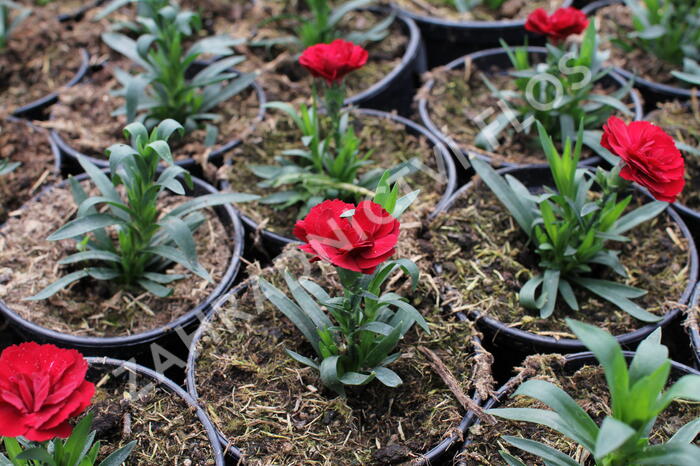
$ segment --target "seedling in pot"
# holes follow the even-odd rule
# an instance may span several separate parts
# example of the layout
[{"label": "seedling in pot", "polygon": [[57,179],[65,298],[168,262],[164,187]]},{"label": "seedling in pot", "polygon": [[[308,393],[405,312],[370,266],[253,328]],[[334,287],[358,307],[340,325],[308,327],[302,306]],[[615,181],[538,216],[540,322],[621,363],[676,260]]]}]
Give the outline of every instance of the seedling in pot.
[{"label": "seedling in pot", "polygon": [[[278,165],[253,165],[249,167],[253,173],[264,180],[259,186],[265,188],[278,188],[289,186],[287,190],[274,193],[264,198],[259,202],[275,205],[281,209],[297,204],[303,205],[298,216],[303,217],[310,208],[326,199],[338,198],[355,201],[364,196],[371,196],[384,170],[378,168],[369,170],[360,176],[359,170],[370,165],[372,152],[360,153],[361,139],[355,134],[350,113],[342,108],[346,93],[345,75],[365,65],[368,55],[367,51],[356,45],[342,40],[337,40],[329,44],[320,44],[309,48],[300,56],[300,63],[318,78],[312,85],[313,98],[311,108],[302,103],[298,110],[286,102],[270,102],[267,107],[281,110],[289,115],[299,129],[301,138],[300,148],[286,151],[276,158]],[[416,170],[420,165],[419,161],[411,160],[392,169],[392,175],[404,176]],[[327,117],[319,110],[318,87],[322,90]]]},{"label": "seedling in pot", "polygon": [[32,12],[31,8],[26,8],[21,5],[10,0],[0,0],[0,51],[6,48],[12,34],[19,26]]},{"label": "seedling in pot", "polygon": [[[685,375],[667,388],[672,365],[667,349],[661,342],[661,328],[655,331],[641,343],[629,367],[617,339],[595,326],[567,319],[569,327],[594,355],[603,368],[610,393],[610,409],[600,426],[561,388],[542,380],[528,380],[517,389],[512,396],[527,396],[543,403],[552,410],[528,408],[510,408],[490,409],[488,413],[505,419],[535,423],[554,430],[577,443],[592,455],[596,465],[605,466],[650,465],[668,465],[685,466],[696,463],[700,455],[700,449],[692,443],[700,432],[700,419],[696,419],[679,428],[667,442],[652,445],[649,441],[654,425],[659,417],[674,400],[700,401],[700,375]],[[537,457],[554,466],[579,466],[578,462],[555,448],[533,440],[511,436],[503,436],[506,442]],[[525,466],[524,462],[503,449],[500,453],[509,466]]]},{"label": "seedling in pot", "polygon": [[[73,283],[86,277],[113,282],[125,287],[139,287],[160,297],[169,296],[172,292],[168,284],[186,277],[184,274],[168,274],[163,271],[174,262],[205,280],[211,280],[210,276],[198,261],[193,234],[206,219],[200,210],[208,207],[257,199],[258,196],[235,193],[219,193],[197,197],[165,212],[158,205],[159,196],[166,190],[178,195],[185,195],[185,185],[192,188],[192,181],[188,172],[175,164],[167,141],[175,131],[183,132],[182,126],[174,120],[165,120],[150,132],[140,123],[132,123],[125,128],[125,136],[131,138],[131,145],[115,144],[108,149],[110,175],[102,172],[86,158],[79,156],[79,162],[100,192],[98,196],[89,196],[78,181],[70,179],[74,199],[78,207],[76,217],[47,238],[52,241],[75,239],[79,251],[61,260],[60,265],[80,265],[80,269],[64,276],[29,299],[34,300],[46,299]],[[109,234],[109,228],[115,228],[117,235],[116,242]],[[161,162],[168,166],[163,171],[158,169]],[[125,195],[120,194],[118,187],[123,187]],[[102,206],[109,210],[97,209]]]},{"label": "seedling in pot", "polygon": [[[0,453],[0,466],[92,466],[97,464],[97,458],[100,452],[100,441],[95,442],[96,431],[91,431],[94,414],[88,413],[73,427],[69,421],[84,414],[95,392],[95,385],[85,380],[88,364],[77,350],[60,349],[52,345],[41,345],[31,342],[9,347],[0,354],[0,385],[3,395],[0,399],[0,433],[5,449],[5,454]],[[98,466],[122,466],[136,445],[136,440],[113,452],[100,462]]]},{"label": "seedling in pot", "polygon": [[[629,116],[634,115],[621,100],[631,92],[632,81],[610,94],[601,94],[596,89],[597,84],[613,69],[603,65],[610,53],[597,51],[598,39],[594,24],[589,22],[583,13],[573,8],[559,9],[550,16],[543,10],[538,10],[530,15],[526,24],[527,30],[548,36],[546,63],[532,65],[527,47],[513,48],[502,42],[514,69],[509,75],[514,81],[516,90],[499,89],[487,76],[481,75],[486,85],[502,106],[502,111],[476,136],[476,145],[490,151],[496,151],[499,138],[509,131],[519,131],[532,132],[535,121],[539,121],[555,140],[563,142],[566,138],[575,139],[577,122],[584,121],[584,144],[596,152],[606,154],[599,144],[599,128],[614,111]],[[566,38],[585,29],[585,34],[581,43],[573,43],[567,48]]]},{"label": "seedling in pot", "polygon": [[[428,324],[420,313],[399,294],[391,292],[382,293],[382,287],[393,274],[403,270],[412,282],[413,290],[417,286],[419,275],[418,267],[408,259],[389,260],[394,253],[400,230],[398,218],[418,195],[417,191],[398,199],[398,187],[390,188],[388,182],[389,174],[384,174],[373,201],[365,200],[356,206],[339,200],[328,200],[312,208],[307,217],[297,222],[294,233],[304,244],[299,248],[315,256],[313,260],[324,260],[334,265],[343,288],[342,296],[334,297],[311,280],[294,278],[285,271],[284,279],[292,295],[292,299],[262,278],[257,282],[265,296],[294,323],[314,349],[317,358],[313,359],[289,350],[288,354],[294,359],[319,371],[322,383],[339,394],[345,395],[345,386],[365,385],[375,378],[386,386],[395,387],[402,383],[400,376],[387,367],[401,356],[394,348],[415,322],[428,333]],[[330,316],[324,313],[322,307],[326,308]]]},{"label": "seedling in pot", "polygon": [[[649,122],[635,122],[628,126],[618,118],[612,116],[605,128],[601,144],[620,157],[610,171],[599,168],[594,172],[577,168],[584,137],[581,124],[575,148],[567,138],[561,155],[542,124],[537,123],[541,143],[551,170],[554,187],[546,187],[543,194],[532,194],[520,181],[509,175],[502,177],[488,163],[473,157],[471,162],[476,172],[510,213],[531,241],[540,260],[539,265],[543,272],[532,277],[522,287],[519,294],[520,304],[527,308],[539,311],[542,319],[553,315],[559,296],[572,310],[580,310],[573,286],[578,286],[606,300],[638,319],[647,322],[656,322],[661,318],[645,310],[631,300],[645,295],[646,291],[615,281],[592,278],[593,266],[605,266],[624,279],[628,274],[619,259],[619,252],[609,248],[608,243],[630,241],[624,234],[644,222],[651,220],[665,210],[669,202],[673,202],[684,186],[684,161],[670,136]],[[657,200],[625,213],[633,197],[628,191],[628,181],[636,181],[649,190]]]},{"label": "seedling in pot", "polygon": [[[186,50],[183,44],[188,39],[193,39],[201,28],[201,21],[198,15],[189,11],[180,11],[176,6],[170,5],[158,10],[156,18],[138,17],[137,22],[145,31],[136,41],[120,33],[114,32],[105,33],[102,37],[106,44],[129,59],[145,71],[133,75],[121,69],[115,69],[115,76],[124,87],[113,93],[126,99],[125,105],[116,111],[115,115],[126,115],[127,122],[140,121],[149,129],[166,119],[174,119],[182,125],[187,133],[204,127],[207,131],[206,145],[211,146],[216,142],[218,130],[212,123],[221,119],[215,112],[217,106],[248,88],[255,79],[255,74],[235,72],[231,68],[245,60],[240,56],[235,56],[232,47],[243,41],[224,36],[207,37],[197,41]],[[226,58],[213,62],[189,79],[188,75],[191,67],[204,53]]]},{"label": "seedling in pot", "polygon": [[700,57],[700,4],[694,1],[684,0],[625,0],[625,4],[632,15],[634,31],[628,34],[620,33],[613,42],[627,52],[631,52],[636,49],[640,49],[652,54],[664,62],[684,68],[684,72],[676,71],[672,72],[676,77],[691,84],[700,85],[700,75],[698,61]]},{"label": "seedling in pot", "polygon": [[310,47],[317,44],[328,43],[336,39],[343,39],[359,45],[381,41],[389,35],[389,29],[395,18],[395,14],[391,14],[367,30],[363,31],[352,31],[344,35],[338,26],[349,12],[375,4],[375,0],[351,0],[332,8],[330,0],[304,0],[310,12],[309,16],[297,15],[282,15],[272,18],[268,22],[295,19],[297,23],[293,36],[289,36],[252,42],[251,45],[268,47],[276,45],[290,45],[296,50]]}]

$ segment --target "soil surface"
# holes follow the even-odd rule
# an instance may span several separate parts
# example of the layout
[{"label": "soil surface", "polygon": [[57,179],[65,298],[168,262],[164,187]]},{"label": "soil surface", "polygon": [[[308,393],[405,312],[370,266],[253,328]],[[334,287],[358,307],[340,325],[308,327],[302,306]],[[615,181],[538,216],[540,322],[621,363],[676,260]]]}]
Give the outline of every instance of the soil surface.
[{"label": "soil surface", "polygon": [[524,19],[533,11],[538,8],[544,8],[550,11],[554,11],[563,4],[563,0],[507,0],[496,10],[483,5],[479,5],[469,12],[462,13],[456,8],[454,0],[385,0],[386,3],[394,4],[415,14],[434,17],[456,21],[496,21],[501,20]]},{"label": "soil surface", "polygon": [[[685,105],[675,102],[660,104],[657,110],[648,115],[647,119],[658,125],[673,137],[677,142],[681,142],[695,148],[700,147],[700,106],[695,99],[691,104]],[[678,199],[678,202],[694,210],[700,210],[700,156],[681,150],[685,160],[685,172],[686,184]]]},{"label": "soil surface", "polygon": [[[188,277],[170,284],[174,294],[167,298],[158,298],[140,288],[125,289],[114,283],[86,278],[46,300],[36,301],[23,301],[70,272],[77,270],[74,266],[64,267],[57,265],[57,261],[76,251],[75,240],[50,242],[45,239],[74,215],[76,207],[69,189],[57,187],[50,192],[51,202],[47,203],[44,199],[30,201],[18,216],[11,218],[0,230],[0,273],[5,278],[0,287],[0,299],[22,317],[52,330],[75,335],[87,335],[99,337],[136,334],[167,324],[193,309],[209,296],[228,266],[231,255],[231,242],[225,228],[213,211],[205,211],[207,220],[194,235],[199,261],[212,277],[213,282],[209,283],[195,276],[178,265],[166,271],[172,273],[183,273]],[[159,207],[169,209],[189,199],[185,197],[164,196]]]},{"label": "soil surface", "polygon": [[[573,311],[559,298],[553,315],[547,319],[541,319],[538,312],[527,310],[519,305],[518,292],[527,280],[541,272],[538,266],[539,258],[523,233],[507,211],[485,185],[478,183],[476,190],[461,197],[452,209],[436,218],[422,236],[428,241],[439,280],[452,290],[454,311],[478,311],[510,326],[542,335],[566,338],[576,338],[569,331],[564,319],[568,317],[594,324],[616,335],[638,329],[645,325],[606,301],[574,287],[580,310]],[[628,275],[627,279],[617,276],[605,267],[595,267],[590,276],[620,282],[646,290],[647,294],[633,301],[653,314],[661,315],[673,308],[688,284],[689,268],[688,244],[677,225],[665,213],[625,234],[631,240],[626,243],[608,242],[608,247],[620,251],[620,260]],[[634,198],[627,210],[640,205],[640,199]]]},{"label": "soil surface", "polygon": [[64,26],[48,11],[37,8],[11,35],[7,48],[0,52],[0,118],[9,114],[18,108],[59,90],[74,77],[82,62],[82,56],[63,38],[65,31]]},{"label": "soil surface", "polygon": [[[458,458],[470,465],[479,464],[505,464],[497,451],[506,447],[509,453],[520,458],[528,465],[541,465],[542,461],[508,444],[500,439],[504,434],[543,442],[565,453],[584,466],[591,466],[595,464],[592,457],[576,443],[548,428],[532,423],[510,421],[497,418],[497,423],[489,426],[480,424],[473,426],[470,430],[471,443]],[[556,355],[545,357],[532,357],[524,361],[532,378],[549,381],[563,389],[588,413],[599,426],[610,410],[610,397],[602,368],[598,366],[585,366],[573,373],[564,371],[562,367],[563,360]],[[649,441],[654,445],[667,441],[682,426],[700,416],[700,404],[691,402],[675,401],[659,416]],[[525,408],[548,409],[545,405],[528,397],[506,398],[499,408]],[[700,438],[695,443],[700,446]]]},{"label": "soil surface", "polygon": [[214,465],[215,461],[211,445],[205,429],[197,416],[196,411],[178,396],[171,393],[162,385],[153,385],[148,389],[153,380],[132,372],[98,366],[92,366],[88,372],[88,380],[96,384],[97,388],[92,407],[87,409],[93,413],[93,428],[96,432],[96,438],[101,444],[99,461],[118,449],[135,440],[137,444],[125,464],[129,466],[178,465]]},{"label": "soil surface", "polygon": [[[535,125],[531,126],[528,132],[517,130],[515,126],[510,126],[498,135],[498,146],[494,152],[489,152],[476,145],[476,137],[482,131],[482,126],[491,122],[495,117],[491,116],[484,118],[489,112],[495,110],[494,115],[502,113],[500,98],[493,95],[483,80],[481,71],[472,70],[470,65],[463,69],[448,70],[444,68],[430,74],[435,80],[434,86],[429,91],[421,93],[428,99],[428,109],[430,117],[437,128],[452,139],[462,150],[479,152],[491,157],[495,166],[505,162],[513,164],[537,164],[546,163],[546,157],[542,149]],[[488,80],[499,90],[518,92],[514,79],[504,74],[499,70],[492,70],[487,73]],[[594,152],[584,146],[581,156],[581,160],[594,156]],[[615,91],[597,86],[594,92],[608,94]],[[611,111],[610,112],[628,120],[627,116]],[[635,110],[628,96],[629,109]]]},{"label": "soil surface", "polygon": [[634,31],[632,16],[625,5],[612,5],[596,11],[595,18],[598,32],[601,39],[600,49],[611,51],[610,62],[616,66],[632,73],[648,81],[685,88],[691,87],[690,85],[674,77],[671,72],[675,70],[682,71],[682,65],[668,63],[658,58],[653,54],[641,48],[635,48],[629,51],[613,43],[613,39],[618,39],[628,42],[627,35]]},{"label": "soil surface", "polygon": [[[405,126],[386,119],[362,116],[354,118],[356,133],[362,142],[360,146],[360,155],[366,154],[369,150],[373,151],[371,159],[374,163],[363,168],[360,173],[379,167],[389,169],[401,163],[414,159],[418,160],[431,170],[421,170],[405,178],[406,186],[402,187],[406,193],[420,188],[421,194],[411,210],[425,211],[429,213],[435,206],[443,194],[446,183],[446,179],[438,173],[436,156],[426,138],[408,134]],[[233,164],[225,176],[231,185],[230,189],[235,192],[250,192],[266,196],[274,192],[267,188],[260,188],[257,184],[262,181],[247,166],[251,164],[278,165],[274,158],[280,156],[284,150],[303,148],[299,131],[291,120],[275,111],[270,111],[265,120],[244,143],[230,153]],[[268,230],[290,237],[292,229],[300,211],[298,205],[281,211],[269,205],[257,203],[247,203],[239,206],[240,210]],[[279,192],[290,188],[283,186]],[[347,202],[355,202],[351,197]]]},{"label": "soil surface", "polygon": [[[109,92],[122,87],[113,77],[113,67],[128,67],[128,62],[122,61],[106,65],[102,70],[93,74],[87,82],[80,84],[61,93],[60,102],[51,108],[51,127],[58,130],[63,139],[75,149],[89,156],[106,159],[103,151],[113,144],[124,142],[123,129],[127,125],[125,116],[113,117],[112,113],[124,104],[124,98],[111,96]],[[171,147],[174,157],[178,160],[192,158],[200,162],[204,161],[210,153],[221,145],[244,136],[256,120],[260,104],[254,91],[251,88],[224,102],[214,110],[221,118],[217,124],[219,131],[217,143],[213,148],[205,146],[206,131],[202,129],[187,134],[181,140],[176,134],[171,137]]]},{"label": "soil surface", "polygon": [[[291,360],[284,350],[290,349],[313,358],[313,351],[297,330],[278,310],[251,288],[223,306],[223,318],[217,318],[200,343],[196,371],[196,383],[201,401],[212,418],[234,446],[242,450],[251,464],[394,464],[410,460],[432,448],[446,436],[454,432],[465,412],[418,347],[425,346],[436,354],[453,375],[461,392],[469,397],[478,382],[481,394],[487,394],[493,382],[490,376],[490,355],[472,357],[475,348],[470,343],[475,331],[468,324],[444,313],[426,276],[413,295],[404,277],[390,280],[389,287],[404,296],[412,296],[412,302],[430,323],[430,335],[415,326],[398,346],[403,356],[390,366],[403,380],[403,384],[392,390],[375,381],[364,387],[349,390],[347,399],[341,398],[322,386],[317,372]],[[261,272],[285,293],[287,289],[281,279],[280,271],[287,268],[294,277],[307,276],[333,294],[340,288],[333,267],[322,263],[309,264],[301,252],[290,245],[272,267]],[[406,257],[401,240],[397,257]]]},{"label": "soil surface", "polygon": [[22,204],[41,191],[42,187],[52,183],[57,179],[55,172],[54,159],[46,130],[31,126],[25,122],[19,121],[0,120],[0,159],[12,162],[21,162],[20,166],[8,174],[0,177],[0,224],[5,222],[9,214],[22,206]]}]

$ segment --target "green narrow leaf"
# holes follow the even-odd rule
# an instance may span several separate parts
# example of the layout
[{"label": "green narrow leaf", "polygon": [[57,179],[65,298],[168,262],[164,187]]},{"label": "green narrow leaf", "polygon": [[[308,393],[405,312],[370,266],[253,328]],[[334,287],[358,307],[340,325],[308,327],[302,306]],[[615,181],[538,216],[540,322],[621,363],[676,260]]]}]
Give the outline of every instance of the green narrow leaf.
[{"label": "green narrow leaf", "polygon": [[119,449],[111,454],[100,463],[100,466],[121,466],[126,460],[129,456],[136,445],[138,441],[132,441],[123,447]]},{"label": "green narrow leaf", "polygon": [[24,300],[31,301],[36,301],[46,299],[66,287],[72,283],[88,276],[90,272],[86,269],[74,272],[64,276],[48,286],[32,297],[24,298]]},{"label": "green narrow leaf", "polygon": [[607,415],[603,421],[597,437],[593,453],[597,461],[601,461],[605,457],[620,447],[637,432],[625,423]]},{"label": "green narrow leaf", "polygon": [[514,446],[525,451],[538,456],[549,462],[553,465],[570,466],[580,466],[577,462],[563,453],[539,442],[527,439],[510,436],[504,436],[501,438]]}]

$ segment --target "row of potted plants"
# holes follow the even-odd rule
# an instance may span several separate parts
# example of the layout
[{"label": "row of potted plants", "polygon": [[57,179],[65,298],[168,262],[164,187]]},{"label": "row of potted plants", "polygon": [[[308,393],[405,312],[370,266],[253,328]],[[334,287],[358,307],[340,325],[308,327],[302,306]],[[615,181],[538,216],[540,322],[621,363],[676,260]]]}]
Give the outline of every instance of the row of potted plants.
[{"label": "row of potted plants", "polygon": [[[515,464],[535,461],[489,441],[475,446],[467,431],[477,416],[492,435],[510,432],[491,417],[542,422],[574,440],[558,451],[510,436],[503,441],[554,464],[573,464],[569,454],[601,464],[684,464],[697,453],[698,409],[692,404],[679,416],[690,423],[673,436],[663,428],[658,449],[647,440],[658,415],[676,399],[697,401],[699,379],[691,368],[675,366],[678,373],[693,372],[662,396],[671,367],[657,329],[676,319],[697,281],[697,259],[692,236],[674,210],[668,208],[684,187],[685,165],[676,141],[659,127],[640,121],[627,124],[618,117],[642,116],[628,82],[603,68],[593,24],[569,9],[574,28],[555,30],[553,16],[533,14],[528,27],[550,37],[542,65],[530,66],[531,50],[511,49],[506,53],[516,71],[509,88],[501,74],[483,78],[485,89],[515,107],[464,141],[483,148],[461,150],[444,131],[432,133],[397,116],[344,108],[350,76],[365,68],[370,54],[363,48],[340,39],[307,47],[298,62],[315,77],[304,100],[266,103],[266,118],[221,153],[229,194],[193,179],[176,154],[188,154],[185,134],[198,133],[205,143],[190,153],[197,156],[223,132],[208,121],[218,121],[202,105],[229,93],[246,74],[231,68],[238,58],[203,63],[193,76],[187,70],[202,50],[230,55],[235,44],[208,37],[189,44],[185,36],[199,24],[190,12],[170,6],[142,11],[133,29],[105,34],[105,42],[131,59],[110,70],[121,87],[111,96],[124,107],[106,109],[124,122],[128,145],[106,138],[107,156],[102,165],[76,151],[74,161],[87,174],[54,186],[12,214],[1,230],[8,242],[2,266],[11,271],[3,286],[3,311],[24,333],[98,354],[122,350],[127,356],[154,347],[167,356],[165,337],[191,341],[187,388],[216,424],[218,439],[237,460],[243,455],[261,462],[433,462],[466,440],[460,459]],[[533,380],[517,392],[537,398],[555,410],[544,412],[483,411],[477,404],[491,395],[490,355],[483,349],[477,328],[485,331],[486,341],[500,339],[522,353],[591,350],[605,370],[590,374],[591,354],[581,372],[574,362],[553,377],[567,389],[581,382],[613,392],[611,417],[585,419],[575,402]],[[294,236],[314,261],[307,264],[292,245],[265,270],[247,269],[249,279],[224,296],[234,283],[246,241],[234,201],[254,240],[270,258]],[[548,165],[495,172],[489,165],[498,148],[493,142],[512,126],[522,139],[513,146],[526,147]],[[527,82],[542,74],[562,78],[562,98],[542,86],[534,89],[551,108],[541,109],[529,99]],[[451,146],[459,163],[467,157],[479,177],[455,193],[455,166],[440,137]],[[532,376],[553,379],[542,359],[529,359],[522,374],[503,393]],[[61,105],[52,107],[53,144],[58,154],[69,116],[60,117]],[[8,397],[3,406],[14,414],[39,411],[42,403]],[[583,86],[559,66],[568,51],[580,74],[594,78]],[[586,150],[612,163],[609,170],[579,167]],[[631,349],[644,340],[628,372],[619,343]],[[583,41],[569,49],[564,39],[586,30]],[[613,334],[569,320],[565,316],[596,323]],[[471,62],[463,60],[462,76],[470,80]],[[75,87],[66,94],[74,102],[84,97]],[[203,318],[205,323],[192,338],[187,332]],[[91,111],[108,98],[81,104]],[[14,461],[26,459],[10,441]],[[464,115],[446,116],[444,127]]]}]

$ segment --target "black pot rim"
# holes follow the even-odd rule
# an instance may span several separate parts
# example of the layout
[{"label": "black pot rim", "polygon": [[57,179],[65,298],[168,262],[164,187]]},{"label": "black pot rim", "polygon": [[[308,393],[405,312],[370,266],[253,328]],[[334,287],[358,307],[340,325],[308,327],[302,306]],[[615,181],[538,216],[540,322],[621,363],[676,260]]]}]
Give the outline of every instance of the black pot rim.
[{"label": "black pot rim", "polygon": [[217,433],[212,422],[204,411],[188,393],[179,386],[162,374],[135,363],[106,357],[86,357],[85,359],[91,367],[98,366],[105,366],[119,368],[124,368],[130,371],[142,374],[163,386],[174,395],[180,397],[190,408],[194,408],[197,417],[205,428],[214,456],[216,466],[225,466],[224,458],[220,443],[218,442]]},{"label": "black pot rim", "polygon": [[[59,130],[51,130],[51,137],[53,141],[63,154],[64,159],[71,159],[77,163],[78,157],[82,157],[88,160],[101,169],[108,168],[110,163],[107,160],[83,154],[72,146],[62,137]],[[257,96],[259,104],[258,112],[247,129],[251,130],[264,119],[266,112],[266,95],[263,88],[256,80],[251,83],[252,90]],[[208,161],[221,156],[239,145],[243,139],[235,139],[217,146],[213,149],[208,157]],[[188,158],[175,161],[177,165],[188,169],[197,165],[197,161],[192,158]]]},{"label": "black pot rim", "polygon": [[[10,115],[17,117],[24,117],[38,111],[51,105],[58,99],[58,91],[55,91],[48,94],[22,106],[14,110]],[[89,69],[89,63],[90,57],[86,49],[81,48],[79,51],[81,58],[81,63],[79,67],[71,80],[62,87],[68,88],[72,87],[84,79]]]},{"label": "black pot rim", "polygon": [[[414,58],[419,52],[422,42],[420,30],[415,22],[412,18],[400,14],[396,16],[395,21],[400,22],[410,38],[400,62],[387,74],[383,78],[366,89],[345,99],[345,105],[360,105],[364,102],[369,100],[380,94],[389,87],[394,80],[401,74],[406,67],[410,65]],[[391,9],[385,8],[370,8],[367,10],[377,13],[391,13]]]},{"label": "black pot rim", "polygon": [[[675,98],[686,100],[691,98],[694,93],[693,89],[687,89],[667,84],[659,83],[642,78],[622,68],[615,66],[614,71],[626,79],[634,81],[635,87],[646,88],[661,92]],[[598,9],[617,4],[623,3],[623,0],[599,0],[584,7],[582,10],[587,16],[595,13]]]},{"label": "black pot rim", "polygon": [[[49,341],[69,347],[103,349],[110,349],[140,345],[151,343],[176,332],[176,329],[185,328],[211,311],[214,304],[229,288],[239,274],[245,239],[245,233],[237,211],[229,204],[221,206],[231,223],[230,232],[230,237],[233,243],[229,262],[222,278],[206,299],[197,306],[173,321],[159,327],[144,332],[131,335],[106,337],[82,336],[64,333],[49,329],[25,319],[15,312],[0,299],[0,313],[15,327]],[[210,193],[218,192],[213,186],[195,177],[191,177],[195,187]],[[66,186],[67,180],[46,188],[33,199],[37,199],[55,187]],[[87,179],[87,175],[83,174],[75,178],[79,181]]]},{"label": "black pot rim", "polygon": [[[418,14],[406,9],[392,3],[392,5],[395,10],[419,23],[423,23],[444,28],[459,29],[475,29],[479,30],[494,29],[503,29],[507,28],[518,29],[524,28],[526,22],[526,18],[518,19],[513,19],[493,21],[464,21],[450,20],[432,16]],[[564,0],[562,7],[568,7],[572,5],[573,0]]]},{"label": "black pot rim", "polygon": [[[565,362],[564,367],[571,366],[575,369],[588,365],[600,365],[592,352],[587,351],[583,352],[575,353],[565,355]],[[490,409],[500,403],[501,399],[508,396],[510,391],[515,389],[518,376],[516,375],[510,379],[493,394],[481,407],[485,410]],[[675,361],[671,361],[672,369],[678,372],[696,375],[700,375],[700,371]],[[480,422],[473,411],[468,413],[469,419],[469,423],[468,428]],[[636,352],[627,351],[622,351],[628,363],[634,356]],[[469,444],[470,440],[466,438],[462,450]]]},{"label": "black pot rim", "polygon": [[[694,353],[693,358],[697,367],[700,368],[700,328],[697,326],[687,326],[687,331],[690,338],[691,343],[691,347]],[[699,282],[695,289],[689,305],[689,311],[692,312],[700,303],[700,284]]]},{"label": "black pot rim", "polygon": [[57,176],[60,176],[61,156],[60,151],[58,150],[50,136],[50,132],[47,130],[36,125],[29,120],[14,116],[9,116],[5,117],[5,120],[15,123],[24,124],[29,127],[35,130],[42,131],[45,135],[49,144],[51,152],[52,152],[54,159],[52,170],[52,173]]},{"label": "black pot rim", "polygon": [[[440,200],[434,209],[435,212],[443,209],[449,201],[450,198],[456,188],[456,167],[445,145],[434,135],[430,131],[416,123],[401,116],[377,110],[371,109],[360,108],[352,111],[361,116],[367,116],[379,118],[385,118],[402,124],[419,135],[424,137],[428,140],[441,156],[446,171],[447,183],[443,194]],[[297,240],[278,234],[268,230],[262,230],[261,233],[264,238],[277,245],[283,246],[297,242]],[[255,221],[245,214],[241,214],[241,218],[246,227],[254,231],[258,230],[258,225]]]},{"label": "black pot rim", "polygon": [[[196,380],[197,362],[199,355],[197,347],[200,341],[210,327],[219,310],[217,308],[203,320],[191,339],[185,372],[185,384],[188,394],[199,403],[199,397]],[[437,461],[461,439],[460,434],[454,433],[444,439],[411,464],[415,466],[429,466],[433,462]],[[217,434],[222,446],[239,461],[244,455],[238,448],[231,444],[225,435],[215,426]],[[467,410],[457,428],[462,436],[466,435],[468,428],[471,424],[471,411]],[[249,286],[247,282],[243,282],[227,293],[220,301],[224,302],[231,296],[235,296],[241,293]],[[459,311],[456,315],[461,322],[466,322],[469,318]],[[478,406],[482,401],[476,392],[471,398]],[[481,339],[475,334],[474,339],[475,343],[481,344]]]},{"label": "black pot rim", "polygon": [[[585,351],[585,346],[577,339],[563,338],[559,339],[549,336],[545,336],[511,327],[493,318],[483,315],[477,311],[471,311],[468,316],[477,322],[489,327],[506,338],[533,343],[538,346],[543,346],[566,352],[578,352]],[[668,208],[664,210],[679,227],[683,236],[688,243],[689,269],[688,284],[678,302],[682,305],[687,304],[698,280],[699,266],[698,252],[693,237],[685,223],[673,208]],[[659,327],[663,328],[679,317],[682,311],[679,306],[667,312],[659,322],[649,324],[630,332],[614,336],[621,345],[629,345],[640,341]],[[436,211],[435,215],[448,211],[454,204],[459,199],[474,186],[474,180],[456,191],[441,211]],[[496,171],[500,174],[511,174],[519,171],[544,170],[549,166],[535,165],[525,165],[527,166],[504,168]],[[645,189],[635,185],[636,189],[645,195],[651,197]]]},{"label": "black pot rim", "polygon": [[[434,134],[448,147],[454,151],[458,149],[462,155],[467,157],[472,154],[487,162],[492,163],[492,158],[484,152],[473,149],[465,149],[456,144],[454,149],[450,143],[451,137],[443,132],[432,119],[428,99],[422,96],[418,101],[418,110],[422,124]],[[456,59],[444,66],[448,71],[463,67],[467,59],[474,62],[483,58],[507,54],[503,48],[493,48],[472,53]],[[643,106],[637,90],[633,88],[628,96],[634,105],[634,120],[639,121],[643,119]],[[621,87],[625,85],[625,81],[615,69],[604,77],[610,77]],[[597,154],[579,163],[583,166],[592,166],[598,164],[602,159]],[[499,163],[499,167],[519,167],[535,165],[548,166],[548,164],[521,164],[504,161]],[[529,54],[546,55],[547,49],[542,47],[527,46]],[[435,79],[430,79],[424,86],[424,91],[431,91],[435,84]]]}]

